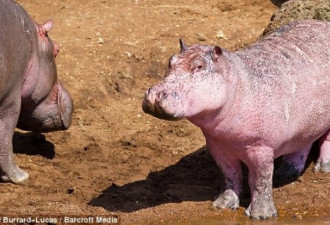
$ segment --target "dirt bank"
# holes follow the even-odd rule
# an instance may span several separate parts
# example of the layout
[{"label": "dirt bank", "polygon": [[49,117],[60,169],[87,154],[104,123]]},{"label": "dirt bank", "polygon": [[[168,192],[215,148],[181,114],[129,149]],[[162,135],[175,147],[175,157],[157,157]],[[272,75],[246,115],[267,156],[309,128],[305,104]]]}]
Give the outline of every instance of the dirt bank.
[{"label": "dirt bank", "polygon": [[[49,36],[60,45],[60,53],[56,59],[60,78],[72,95],[75,105],[72,127],[68,131],[42,135],[27,133],[17,130],[14,141],[14,147],[18,164],[32,176],[25,185],[15,185],[1,182],[0,211],[16,215],[52,215],[56,214],[77,215],[119,214],[123,223],[158,224],[162,221],[175,218],[212,217],[234,220],[242,217],[249,200],[248,188],[244,190],[242,206],[238,211],[218,210],[212,207],[211,201],[220,191],[222,183],[222,176],[205,148],[204,138],[198,128],[185,121],[175,122],[161,121],[143,113],[141,107],[144,91],[162,78],[166,68],[168,58],[179,51],[179,38],[183,38],[186,43],[191,44],[195,43],[217,45],[233,50],[255,41],[267,25],[276,8],[270,1],[258,0],[211,0],[155,1],[139,0],[132,1],[78,0],[19,0],[25,8],[39,24],[51,18],[56,22]],[[274,189],[275,202],[281,216],[300,218],[315,216],[330,215],[330,205],[329,192],[330,175],[312,173],[313,163],[312,158],[303,176],[293,183],[287,184]]]}]

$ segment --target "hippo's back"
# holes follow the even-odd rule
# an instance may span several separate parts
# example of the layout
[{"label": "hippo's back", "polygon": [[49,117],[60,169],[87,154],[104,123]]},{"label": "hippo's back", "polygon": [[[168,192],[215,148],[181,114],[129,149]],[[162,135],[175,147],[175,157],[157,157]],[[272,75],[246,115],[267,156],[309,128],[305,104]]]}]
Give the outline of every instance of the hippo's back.
[{"label": "hippo's back", "polygon": [[0,1],[0,99],[9,92],[13,90],[13,85],[18,85],[23,78],[31,51],[32,39],[32,34],[35,28],[35,25],[31,23],[31,19],[25,11],[17,4],[11,0]]},{"label": "hippo's back", "polygon": [[322,21],[310,20],[303,20],[296,22],[290,23],[281,27],[247,48],[237,52],[237,53],[251,69],[250,74],[259,77],[267,79],[266,77],[279,79],[282,76],[286,76],[289,74],[293,74],[300,69],[315,68],[316,70],[330,67],[330,23]]},{"label": "hippo's back", "polygon": [[323,133],[330,128],[330,23],[310,20],[306,20],[288,24],[266,36],[254,44],[235,53],[239,56],[243,63],[244,73],[249,84],[253,101],[262,116],[264,121],[268,121],[271,127],[279,128],[273,132],[275,137],[285,136],[291,138],[295,137],[299,140],[306,140],[306,143],[317,138]]}]

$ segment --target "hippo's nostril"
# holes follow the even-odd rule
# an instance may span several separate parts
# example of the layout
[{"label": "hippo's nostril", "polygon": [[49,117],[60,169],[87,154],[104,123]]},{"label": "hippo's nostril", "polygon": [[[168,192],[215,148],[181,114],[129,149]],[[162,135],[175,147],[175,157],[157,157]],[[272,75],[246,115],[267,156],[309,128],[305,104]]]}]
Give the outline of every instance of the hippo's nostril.
[{"label": "hippo's nostril", "polygon": [[151,88],[149,88],[146,93],[146,95],[149,95],[151,92]]},{"label": "hippo's nostril", "polygon": [[164,92],[161,92],[157,93],[157,99],[160,100],[166,99],[168,95],[167,93],[163,91]]}]

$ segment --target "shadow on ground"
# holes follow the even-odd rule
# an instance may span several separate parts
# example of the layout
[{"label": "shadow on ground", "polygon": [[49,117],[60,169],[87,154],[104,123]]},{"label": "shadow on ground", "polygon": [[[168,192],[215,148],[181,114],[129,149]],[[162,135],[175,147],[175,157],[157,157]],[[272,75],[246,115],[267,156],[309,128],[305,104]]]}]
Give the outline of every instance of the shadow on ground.
[{"label": "shadow on ground", "polygon": [[206,148],[202,148],[184,157],[174,165],[168,167],[161,171],[151,172],[145,180],[138,181],[120,186],[113,184],[108,188],[98,197],[88,204],[95,206],[100,206],[110,211],[132,212],[140,209],[147,208],[167,203],[172,203],[186,201],[204,201],[211,200],[220,191],[220,187],[223,186],[223,177]]},{"label": "shadow on ground", "polygon": [[[113,184],[109,187],[98,197],[89,202],[89,205],[100,206],[109,211],[131,212],[167,203],[178,203],[184,201],[209,201],[214,199],[221,191],[224,186],[224,178],[211,156],[205,147],[184,157],[174,165],[168,167],[161,171],[151,172],[145,180],[138,181],[120,186]],[[250,200],[250,196],[248,184],[248,168],[243,164],[243,192],[240,204],[243,207],[248,207]],[[274,187],[281,187],[294,181],[298,178],[294,177],[292,179],[278,180],[274,180]],[[308,159],[306,167],[308,167],[315,157],[314,152]],[[275,161],[275,169],[281,164],[281,157]]]},{"label": "shadow on ground", "polygon": [[14,153],[30,155],[39,155],[48,159],[53,159],[55,156],[55,148],[53,143],[49,142],[43,134],[39,133],[35,133],[31,132],[27,133],[22,133],[17,131],[14,133],[13,142],[13,149]]}]

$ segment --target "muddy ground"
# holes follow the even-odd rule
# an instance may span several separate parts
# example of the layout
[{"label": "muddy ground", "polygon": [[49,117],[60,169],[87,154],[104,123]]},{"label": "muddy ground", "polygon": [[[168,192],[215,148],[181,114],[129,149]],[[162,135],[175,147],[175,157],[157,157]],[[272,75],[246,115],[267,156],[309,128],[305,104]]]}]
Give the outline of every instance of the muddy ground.
[{"label": "muddy ground", "polygon": [[[141,105],[145,90],[162,79],[169,57],[179,51],[179,38],[183,38],[186,43],[219,45],[230,50],[235,50],[255,41],[267,25],[272,15],[277,8],[270,0],[184,0],[180,1],[142,0],[18,0],[39,24],[51,18],[56,22],[49,36],[60,45],[60,53],[57,58],[58,72],[60,78],[72,95],[75,105],[72,126],[68,131],[45,134],[33,134],[17,130],[14,141],[17,163],[31,175],[25,185],[15,185],[8,183],[0,183],[0,212],[13,215],[88,215],[111,214],[119,215],[123,224],[156,224],[173,219],[188,220],[192,218],[209,217],[221,219],[238,220],[244,217],[244,209],[249,203],[249,190],[245,188],[240,209],[236,211],[216,209],[212,207],[212,200],[220,191],[223,184],[223,178],[205,147],[205,141],[199,129],[186,121],[172,122],[159,120],[143,113]],[[330,176],[325,174],[315,174],[312,170],[316,156],[311,156],[304,174],[298,180],[284,184],[275,184],[274,197],[276,205],[281,217],[301,219],[311,216],[330,216]]]}]

